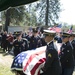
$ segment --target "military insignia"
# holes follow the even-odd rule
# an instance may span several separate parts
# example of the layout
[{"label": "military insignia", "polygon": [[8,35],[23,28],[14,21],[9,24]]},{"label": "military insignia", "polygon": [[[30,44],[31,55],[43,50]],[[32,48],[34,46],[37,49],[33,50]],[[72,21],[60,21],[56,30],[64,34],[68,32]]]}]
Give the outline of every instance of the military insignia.
[{"label": "military insignia", "polygon": [[48,57],[52,57],[52,56],[49,52]]},{"label": "military insignia", "polygon": [[69,52],[69,50],[66,51]]},{"label": "military insignia", "polygon": [[65,48],[62,48],[62,52],[64,49]]}]

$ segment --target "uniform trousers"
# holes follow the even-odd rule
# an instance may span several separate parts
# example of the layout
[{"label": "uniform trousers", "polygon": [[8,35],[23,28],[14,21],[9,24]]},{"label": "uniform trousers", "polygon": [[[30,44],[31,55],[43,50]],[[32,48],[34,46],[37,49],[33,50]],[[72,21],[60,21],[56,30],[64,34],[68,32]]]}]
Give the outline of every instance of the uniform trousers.
[{"label": "uniform trousers", "polygon": [[63,68],[62,70],[62,74],[60,75],[73,75],[74,67],[70,67],[72,68]]}]

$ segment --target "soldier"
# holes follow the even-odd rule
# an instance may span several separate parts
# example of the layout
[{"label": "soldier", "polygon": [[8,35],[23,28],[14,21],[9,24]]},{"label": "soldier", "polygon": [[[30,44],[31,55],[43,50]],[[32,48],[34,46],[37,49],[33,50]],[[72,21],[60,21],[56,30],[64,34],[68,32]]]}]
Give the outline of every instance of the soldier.
[{"label": "soldier", "polygon": [[28,45],[29,47],[27,39],[24,38],[24,40],[21,36],[21,33],[17,33],[16,36],[16,38],[13,43],[14,49],[14,56],[16,56],[21,52],[29,50],[28,49]]},{"label": "soldier", "polygon": [[73,73],[74,67],[74,63],[73,50],[71,45],[69,41],[69,36],[71,35],[67,33],[63,33],[62,37],[62,41],[63,43],[61,47],[60,55],[58,56],[60,56],[60,60],[62,68],[62,75],[72,75]]},{"label": "soldier", "polygon": [[75,65],[75,38],[74,40],[75,36],[75,33],[72,33],[70,37],[71,41],[71,43],[73,47],[74,59],[74,67]]},{"label": "soldier", "polygon": [[61,39],[62,33],[63,32],[61,32],[57,34],[58,41],[56,42],[61,43],[62,43],[62,37]]},{"label": "soldier", "polygon": [[52,32],[49,30],[43,30],[47,33],[44,34],[46,35],[45,40],[48,44],[47,43],[46,54],[46,60],[43,70],[44,71],[43,75],[60,75],[61,73],[61,66],[58,56],[57,48],[55,44],[55,43],[57,39],[55,37],[54,39],[55,33],[53,30]]},{"label": "soldier", "polygon": [[40,37],[39,37],[36,29],[33,29],[32,32],[28,37],[29,44],[29,48],[30,50],[35,49],[42,46],[42,45]]}]

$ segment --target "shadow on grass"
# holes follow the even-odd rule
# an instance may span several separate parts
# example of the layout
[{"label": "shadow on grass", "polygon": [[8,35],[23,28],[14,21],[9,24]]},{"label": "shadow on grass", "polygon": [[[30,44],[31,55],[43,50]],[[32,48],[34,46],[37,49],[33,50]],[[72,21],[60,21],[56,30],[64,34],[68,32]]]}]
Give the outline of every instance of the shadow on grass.
[{"label": "shadow on grass", "polygon": [[4,56],[10,55],[14,56],[13,52],[10,51],[10,52],[5,51],[4,53],[3,49],[0,48],[0,54],[2,54]]}]

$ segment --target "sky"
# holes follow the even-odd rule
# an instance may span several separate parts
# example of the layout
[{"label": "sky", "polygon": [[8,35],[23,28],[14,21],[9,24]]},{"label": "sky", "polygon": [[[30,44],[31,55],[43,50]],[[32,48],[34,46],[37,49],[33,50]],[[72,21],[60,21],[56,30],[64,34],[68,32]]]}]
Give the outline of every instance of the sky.
[{"label": "sky", "polygon": [[60,22],[65,22],[69,24],[75,24],[75,0],[61,0],[62,8],[63,10],[60,14]]}]

